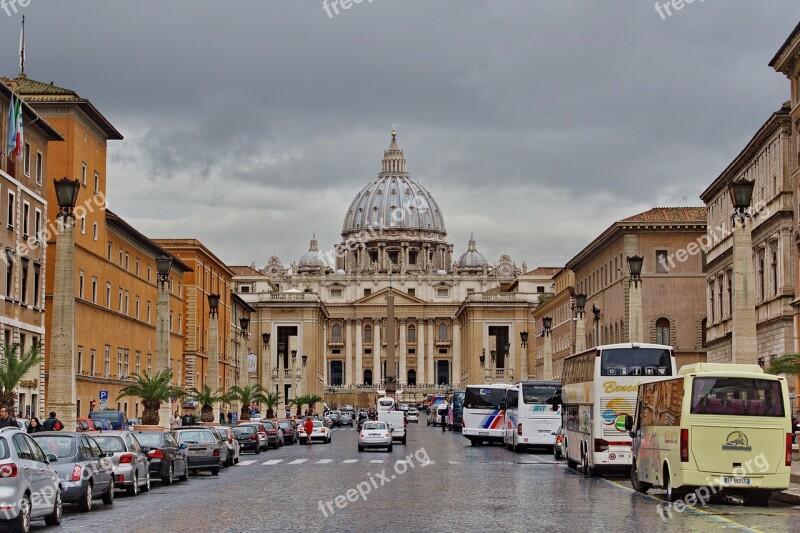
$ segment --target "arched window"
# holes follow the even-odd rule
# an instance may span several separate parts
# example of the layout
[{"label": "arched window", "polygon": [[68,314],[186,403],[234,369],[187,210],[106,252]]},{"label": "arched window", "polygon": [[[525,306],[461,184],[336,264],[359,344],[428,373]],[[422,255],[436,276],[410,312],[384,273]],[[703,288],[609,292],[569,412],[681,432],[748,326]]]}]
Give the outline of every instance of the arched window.
[{"label": "arched window", "polygon": [[670,345],[670,321],[666,318],[659,318],[656,322],[656,344]]},{"label": "arched window", "polygon": [[416,342],[416,330],[415,326],[412,324],[408,326],[408,341],[411,342]]},{"label": "arched window", "polygon": [[364,328],[364,340],[367,342],[372,342],[372,326],[370,325],[365,325]]},{"label": "arched window", "polygon": [[336,341],[340,341],[342,337],[341,336],[341,326],[338,324],[334,324],[332,328],[332,339]]},{"label": "arched window", "polygon": [[407,382],[408,386],[416,386],[416,370],[412,369],[407,371]]},{"label": "arched window", "polygon": [[371,369],[368,369],[364,371],[364,385],[370,385],[370,387],[373,383],[372,379],[372,374],[373,374]]},{"label": "arched window", "polygon": [[448,336],[448,328],[446,323],[441,323],[439,326],[439,339],[442,340],[447,340]]}]

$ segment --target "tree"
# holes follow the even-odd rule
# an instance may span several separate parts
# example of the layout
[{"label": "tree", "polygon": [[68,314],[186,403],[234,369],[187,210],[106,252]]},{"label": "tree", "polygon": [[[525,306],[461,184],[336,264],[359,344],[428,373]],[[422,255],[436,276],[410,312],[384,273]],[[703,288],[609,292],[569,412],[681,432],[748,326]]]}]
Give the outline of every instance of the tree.
[{"label": "tree", "polygon": [[318,395],[309,394],[297,396],[292,402],[292,403],[297,406],[297,416],[302,416],[302,406],[307,405],[313,410],[315,404],[322,401],[324,399]]},{"label": "tree", "polygon": [[19,356],[18,354],[20,347],[19,343],[3,346],[3,358],[0,362],[0,405],[7,406],[12,414],[16,412],[16,408],[17,394],[15,390],[28,371],[37,365],[42,361],[41,352],[41,344],[37,341],[32,344],[28,352]]},{"label": "tree", "polygon": [[233,386],[228,390],[228,399],[232,401],[239,401],[241,404],[240,420],[250,420],[250,404],[254,402],[259,403],[266,403],[267,398],[264,390],[260,385],[256,384],[255,385]]},{"label": "tree", "polygon": [[297,409],[296,413],[298,417],[302,415],[302,408],[306,403],[307,395],[300,395],[288,401],[289,405],[294,405]]},{"label": "tree", "polygon": [[275,414],[274,410],[279,404],[281,400],[281,394],[278,392],[266,392],[264,395],[264,402],[267,408],[266,418],[274,418]]},{"label": "tree", "polygon": [[213,391],[206,383],[201,391],[194,387],[190,389],[188,394],[194,398],[201,406],[201,422],[215,422],[213,412],[214,404],[227,401],[227,396],[219,389]]},{"label": "tree", "polygon": [[769,367],[768,372],[772,374],[782,374],[794,376],[800,376],[800,354],[794,353],[796,354],[785,354],[773,360]]},{"label": "tree", "polygon": [[323,397],[313,394],[309,395],[307,395],[305,404],[306,403],[312,411],[315,411],[315,404],[323,401]]},{"label": "tree", "polygon": [[160,421],[159,412],[162,402],[169,402],[171,397],[182,397],[184,393],[180,388],[171,385],[172,372],[169,368],[152,376],[146,371],[142,374],[133,374],[134,383],[126,386],[121,390],[117,399],[128,396],[141,398],[144,408],[142,416],[142,423],[146,425],[159,425]]}]

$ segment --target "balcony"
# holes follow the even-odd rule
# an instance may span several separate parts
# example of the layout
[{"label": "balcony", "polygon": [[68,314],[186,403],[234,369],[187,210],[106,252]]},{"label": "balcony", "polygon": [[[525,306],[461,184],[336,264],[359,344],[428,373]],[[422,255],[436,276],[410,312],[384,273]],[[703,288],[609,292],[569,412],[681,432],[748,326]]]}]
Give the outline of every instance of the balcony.
[{"label": "balcony", "polygon": [[341,338],[337,339],[332,338],[328,340],[328,345],[332,347],[340,347],[344,345],[344,343],[342,339]]},{"label": "balcony", "polygon": [[451,344],[451,339],[449,339],[445,338],[445,339],[444,339],[439,338],[435,339],[434,343],[437,347],[444,346],[450,346]]}]

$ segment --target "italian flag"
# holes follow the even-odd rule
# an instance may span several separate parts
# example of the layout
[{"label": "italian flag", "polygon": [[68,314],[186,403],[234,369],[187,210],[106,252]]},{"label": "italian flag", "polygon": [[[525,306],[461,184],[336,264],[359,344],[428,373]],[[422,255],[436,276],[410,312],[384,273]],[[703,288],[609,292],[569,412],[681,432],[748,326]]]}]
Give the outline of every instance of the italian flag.
[{"label": "italian flag", "polygon": [[19,156],[22,150],[23,136],[23,126],[22,117],[21,100],[12,94],[9,108],[8,127],[8,134],[7,151],[8,155],[15,158]]}]

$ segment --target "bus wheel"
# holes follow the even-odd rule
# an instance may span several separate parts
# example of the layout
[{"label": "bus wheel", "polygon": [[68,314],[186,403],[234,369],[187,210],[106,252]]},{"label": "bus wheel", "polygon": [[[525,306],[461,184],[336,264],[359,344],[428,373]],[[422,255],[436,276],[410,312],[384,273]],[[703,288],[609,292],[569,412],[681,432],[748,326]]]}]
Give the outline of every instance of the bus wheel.
[{"label": "bus wheel", "polygon": [[633,461],[630,471],[630,476],[632,488],[636,491],[643,494],[647,493],[650,488],[651,488],[651,484],[645,482],[639,481],[638,476],[638,470],[637,465],[635,461]]},{"label": "bus wheel", "polygon": [[477,443],[476,439],[472,438],[469,438],[471,446],[477,446],[478,443]]},{"label": "bus wheel", "polygon": [[670,473],[669,468],[665,466],[664,471],[664,484],[667,494],[666,494],[668,502],[675,502],[683,498],[687,491],[674,487],[672,482]]},{"label": "bus wheel", "polygon": [[593,472],[589,465],[588,455],[589,454],[585,453],[582,456],[582,473],[584,477],[592,477],[593,473]]},{"label": "bus wheel", "polygon": [[748,492],[744,497],[744,504],[748,506],[758,506],[765,507],[767,506],[772,494],[771,490],[756,489]]}]

